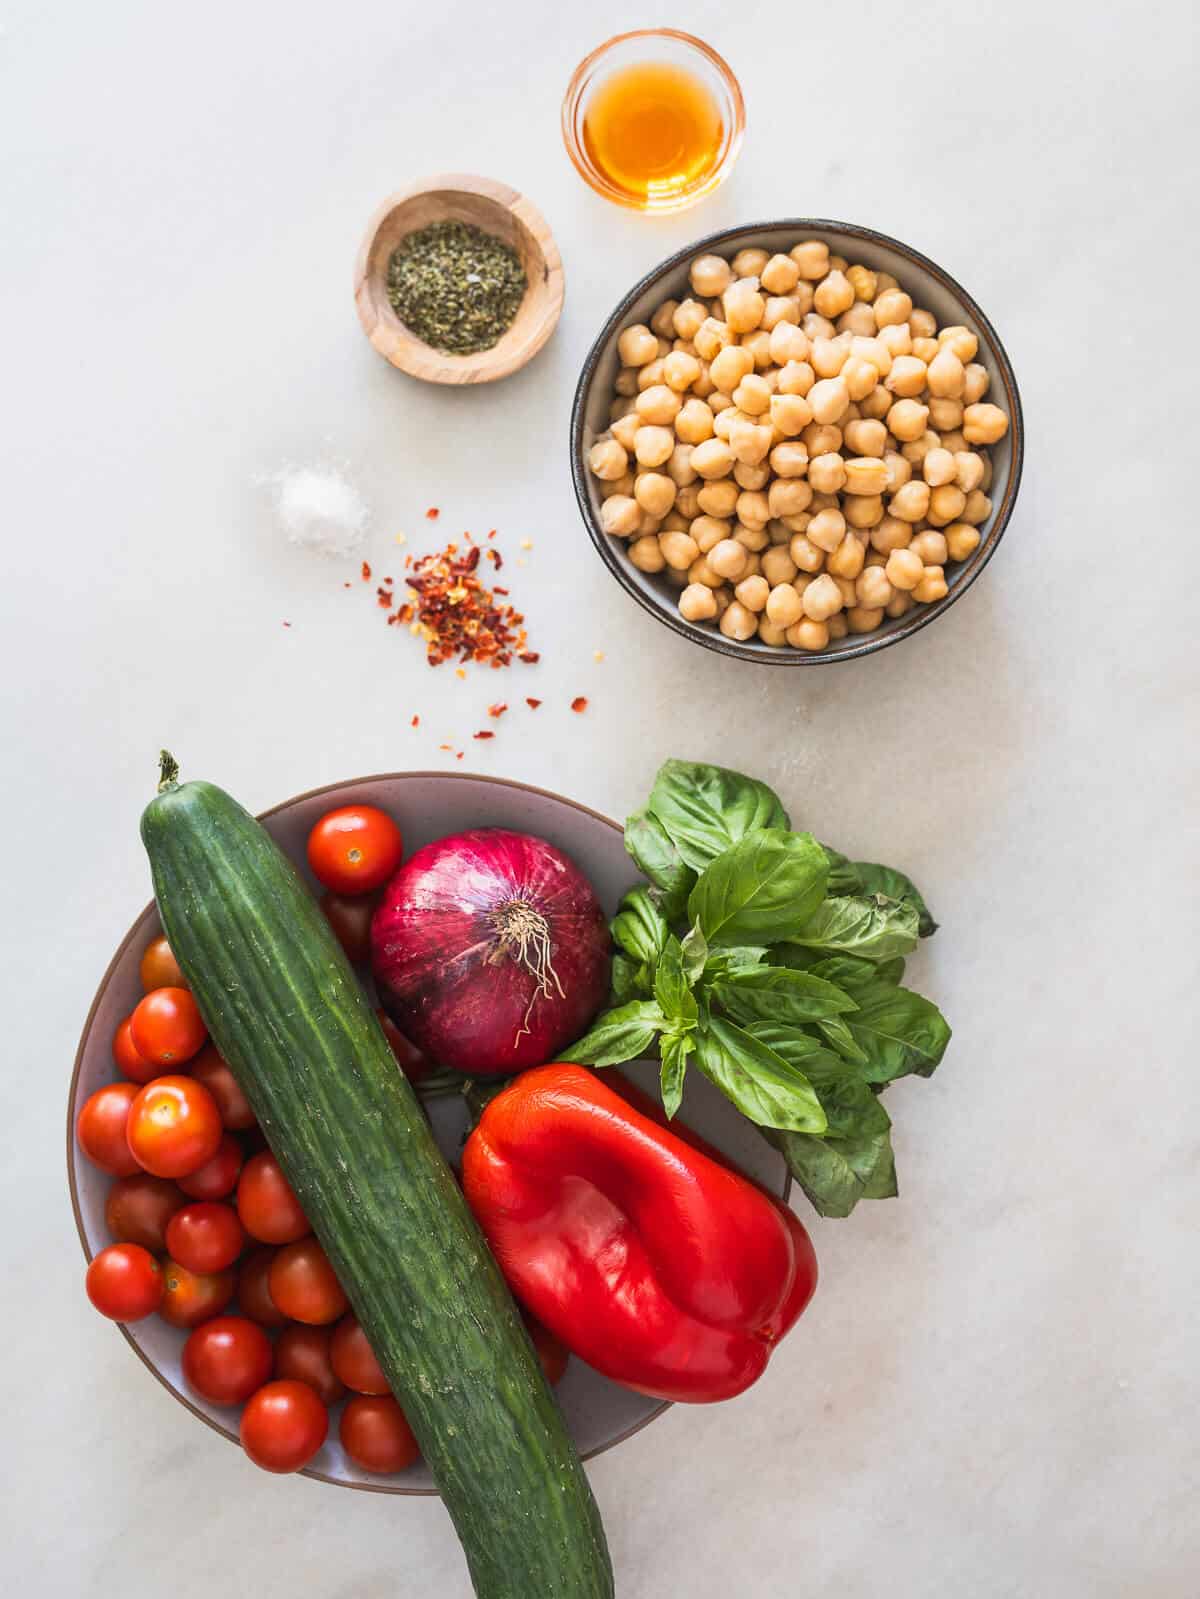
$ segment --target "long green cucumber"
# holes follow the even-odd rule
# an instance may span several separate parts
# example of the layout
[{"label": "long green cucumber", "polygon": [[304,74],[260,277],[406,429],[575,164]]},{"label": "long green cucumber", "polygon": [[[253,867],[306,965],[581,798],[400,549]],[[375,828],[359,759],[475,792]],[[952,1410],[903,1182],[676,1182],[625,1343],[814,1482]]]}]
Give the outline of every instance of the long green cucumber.
[{"label": "long green cucumber", "polygon": [[221,789],[204,782],[177,783],[175,763],[164,755],[162,785],[140,824],[164,929],[221,1055],[227,1060],[331,1261],[414,1432],[462,1541],[478,1599],[611,1599],[614,1580],[599,1514],[579,1460],[509,1292],[348,961],[305,884],[259,823]]}]

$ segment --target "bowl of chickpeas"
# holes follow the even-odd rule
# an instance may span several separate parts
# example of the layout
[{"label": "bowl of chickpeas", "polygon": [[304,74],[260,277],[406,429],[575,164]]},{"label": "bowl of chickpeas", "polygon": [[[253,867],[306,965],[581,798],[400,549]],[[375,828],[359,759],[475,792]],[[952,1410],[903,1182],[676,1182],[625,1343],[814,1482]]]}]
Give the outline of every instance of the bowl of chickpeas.
[{"label": "bowl of chickpeas", "polygon": [[1023,422],[1015,375],[995,330],[975,301],[946,271],[903,242],[851,223],[799,219],[723,230],[670,257],[634,286],[609,317],[584,364],[571,417],[572,470],[577,499],[593,542],[612,574],[642,606],[683,636],[723,653],[768,663],[799,664],[857,657],[905,639],[944,612],[976,579],[995,551],[1016,503],[1023,458]]}]

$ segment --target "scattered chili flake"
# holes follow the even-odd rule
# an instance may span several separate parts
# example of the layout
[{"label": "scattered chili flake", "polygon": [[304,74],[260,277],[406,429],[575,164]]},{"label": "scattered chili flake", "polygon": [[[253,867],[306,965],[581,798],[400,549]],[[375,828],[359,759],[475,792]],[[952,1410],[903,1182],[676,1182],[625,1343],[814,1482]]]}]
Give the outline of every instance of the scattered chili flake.
[{"label": "scattered chili flake", "polygon": [[394,596],[387,588],[380,586],[377,590],[377,602],[379,606],[386,609],[390,609],[394,602]]},{"label": "scattered chili flake", "polygon": [[465,671],[462,667],[458,667],[455,672],[456,677],[460,679],[465,679],[466,675]]},{"label": "scattered chili flake", "polygon": [[436,520],[440,513],[439,507],[431,507],[426,510],[425,515],[428,520]]},{"label": "scattered chili flake", "polygon": [[464,752],[459,750],[456,754],[456,759],[461,761],[464,757]]},{"label": "scattered chili flake", "polygon": [[420,715],[415,713],[411,719],[411,726],[414,728],[418,727],[420,723]]},{"label": "scattered chili flake", "polygon": [[442,743],[438,746],[439,750],[448,752],[452,751],[453,747],[450,743]]},{"label": "scattered chili flake", "polygon": [[351,589],[352,585],[350,581],[345,581],[342,586],[346,589]]},{"label": "scattered chili flake", "polygon": [[537,663],[540,659],[540,653],[535,651],[523,651],[518,658],[523,662],[529,664]]},{"label": "scattered chili flake", "polygon": [[486,536],[488,540],[495,538],[498,530],[495,527],[488,532]]},{"label": "scattered chili flake", "polygon": [[475,740],[489,740],[495,737],[494,732],[489,730],[482,730],[474,733],[473,736]]},{"label": "scattered chili flake", "polygon": [[507,703],[499,702],[488,707],[488,715],[493,718],[498,718],[506,712],[508,708]]},{"label": "scattered chili flake", "polygon": [[[457,657],[456,675],[465,679],[464,664],[474,661],[498,668],[510,665],[515,657],[527,662],[537,661],[537,653],[528,651],[523,615],[508,602],[508,591],[501,589],[498,594],[481,581],[478,569],[483,551],[468,532],[459,542],[449,542],[441,552],[404,560],[408,597],[387,620],[409,622],[411,631],[425,640],[427,662],[432,666]],[[380,606],[389,610],[394,602],[389,589],[382,584],[377,590]],[[488,559],[498,571],[502,561],[498,550],[488,546]]]},{"label": "scattered chili flake", "polygon": [[282,626],[289,629],[292,625],[290,621],[282,621]]},{"label": "scattered chili flake", "polygon": [[486,551],[488,560],[493,564],[497,572],[501,570],[504,563],[499,551],[495,547],[491,547]]},{"label": "scattered chili flake", "polygon": [[394,579],[390,575],[382,577],[382,583],[386,585],[394,585]]},{"label": "scattered chili flake", "polygon": [[361,566],[361,576],[363,581],[369,581],[372,575],[372,570],[370,564],[364,560]]},{"label": "scattered chili flake", "polygon": [[508,589],[499,585],[494,585],[492,593],[507,597],[510,592]]},{"label": "scattered chili flake", "polygon": [[587,709],[589,701],[586,696],[578,696],[572,701],[571,706],[572,712],[581,713]]},{"label": "scattered chili flake", "polygon": [[526,697],[526,703],[530,708],[535,709],[539,707],[542,703],[541,699],[530,697]]}]

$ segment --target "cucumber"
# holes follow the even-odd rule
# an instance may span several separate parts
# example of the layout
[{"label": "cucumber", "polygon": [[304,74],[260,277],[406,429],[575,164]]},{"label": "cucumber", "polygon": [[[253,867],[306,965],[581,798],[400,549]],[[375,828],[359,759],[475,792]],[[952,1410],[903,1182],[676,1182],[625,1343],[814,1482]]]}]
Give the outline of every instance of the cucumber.
[{"label": "cucumber", "polygon": [[269,1144],[307,1213],[420,1444],[462,1543],[478,1599],[611,1599],[614,1584],[603,1528],[587,1480],[516,1307],[360,984],[308,888],[262,827],[224,791],[205,782],[178,784],[176,763],[164,753],[161,786],[140,824],[164,930],[216,1044],[251,1103]]}]

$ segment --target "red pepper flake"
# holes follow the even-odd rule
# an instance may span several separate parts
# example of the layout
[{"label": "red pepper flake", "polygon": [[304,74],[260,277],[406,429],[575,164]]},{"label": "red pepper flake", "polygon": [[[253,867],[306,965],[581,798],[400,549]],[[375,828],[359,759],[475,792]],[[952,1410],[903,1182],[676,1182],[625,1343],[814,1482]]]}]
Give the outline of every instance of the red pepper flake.
[{"label": "red pepper flake", "polygon": [[436,520],[440,514],[440,511],[438,507],[431,507],[426,510],[425,515],[428,520]]},{"label": "red pepper flake", "polygon": [[495,547],[491,547],[486,552],[488,560],[492,563],[497,572],[501,570],[504,563],[499,551]]},{"label": "red pepper flake", "polygon": [[370,564],[364,560],[361,566],[361,576],[363,581],[370,581],[372,574],[372,570]]},{"label": "red pepper flake", "polygon": [[350,581],[346,581],[342,584],[345,589],[349,589],[352,587],[352,583]]},{"label": "red pepper flake", "polygon": [[572,701],[571,706],[572,712],[581,713],[587,709],[589,702],[586,696],[578,696]]},{"label": "red pepper flake", "polygon": [[438,746],[439,750],[448,752],[452,751],[453,747],[450,743],[443,743]]},{"label": "red pepper flake", "polygon": [[420,724],[420,718],[419,714],[413,714],[410,725],[414,728],[417,728]]},{"label": "red pepper flake", "polygon": [[495,538],[498,530],[495,527],[488,532],[486,536],[488,540]]},{"label": "red pepper flake", "polygon": [[540,659],[540,653],[535,651],[524,651],[519,654],[518,658],[523,662],[529,664],[536,664]]},{"label": "red pepper flake", "polygon": [[388,585],[393,585],[394,579],[390,576],[384,576],[382,580],[383,584]]},{"label": "red pepper flake", "polygon": [[474,733],[473,738],[477,740],[489,740],[495,737],[494,732],[489,730],[482,730]]},{"label": "red pepper flake", "polygon": [[383,587],[377,588],[377,602],[379,606],[386,609],[390,609],[394,602],[394,596],[390,591]]},{"label": "red pepper flake", "polygon": [[488,715],[493,718],[498,718],[506,712],[508,708],[507,703],[499,702],[488,707]]},{"label": "red pepper flake", "polygon": [[510,592],[508,589],[499,585],[494,585],[492,593],[507,597]]},{"label": "red pepper flake", "polygon": [[282,626],[289,629],[292,625],[290,621],[282,621]]},{"label": "red pepper flake", "polygon": [[460,761],[464,758],[464,752],[459,750],[456,754],[456,759]]},{"label": "red pepper flake", "polygon": [[[481,580],[478,570],[483,549],[466,533],[462,545],[450,541],[440,553],[404,558],[409,597],[387,620],[409,622],[411,631],[425,640],[427,664],[434,665],[457,659],[456,674],[465,678],[465,663],[486,663],[494,669],[509,666],[516,657],[528,662],[537,661],[537,653],[527,651],[523,615],[508,602],[506,590],[490,590]],[[394,598],[386,586],[377,588],[379,606],[389,610]],[[489,546],[487,554],[494,567],[500,565],[500,553]]]},{"label": "red pepper flake", "polygon": [[530,697],[526,697],[526,704],[532,709],[537,709],[542,703],[541,699]]}]

